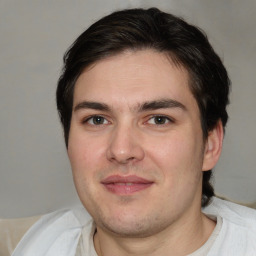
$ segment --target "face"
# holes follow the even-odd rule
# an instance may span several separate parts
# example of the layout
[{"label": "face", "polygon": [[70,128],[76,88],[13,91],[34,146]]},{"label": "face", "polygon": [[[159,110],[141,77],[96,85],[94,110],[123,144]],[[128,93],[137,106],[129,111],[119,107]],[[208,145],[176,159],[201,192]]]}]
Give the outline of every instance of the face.
[{"label": "face", "polygon": [[75,86],[72,117],[69,137],[68,152],[72,168],[75,185],[79,196],[83,204],[94,219],[99,229],[123,236],[136,236],[141,237],[151,235],[179,222],[185,223],[189,218],[191,219],[200,212],[202,179],[202,170],[207,169],[205,161],[205,153],[198,106],[188,86],[189,77],[187,71],[181,67],[176,66],[165,54],[150,50],[126,52],[100,61],[85,70],[78,79]]}]

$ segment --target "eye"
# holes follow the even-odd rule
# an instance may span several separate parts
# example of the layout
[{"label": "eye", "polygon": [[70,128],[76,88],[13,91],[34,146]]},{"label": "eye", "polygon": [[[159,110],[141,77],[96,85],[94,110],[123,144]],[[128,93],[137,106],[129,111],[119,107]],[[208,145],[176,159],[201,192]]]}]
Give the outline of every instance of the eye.
[{"label": "eye", "polygon": [[86,123],[87,123],[91,125],[99,125],[108,124],[108,122],[105,118],[101,116],[95,115],[96,116],[92,116],[88,118],[83,122]]},{"label": "eye", "polygon": [[173,121],[169,118],[165,116],[154,116],[150,118],[148,122],[150,124],[159,125],[163,125],[171,122]]}]

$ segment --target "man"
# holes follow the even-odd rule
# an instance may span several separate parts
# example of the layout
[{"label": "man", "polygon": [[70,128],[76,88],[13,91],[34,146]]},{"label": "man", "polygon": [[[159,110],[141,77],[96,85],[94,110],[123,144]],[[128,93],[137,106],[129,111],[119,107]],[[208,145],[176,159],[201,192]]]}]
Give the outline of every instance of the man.
[{"label": "man", "polygon": [[228,103],[229,79],[223,64],[210,45],[206,37],[199,29],[172,15],[162,12],[155,8],[147,9],[133,9],[116,12],[98,21],[80,35],[65,55],[63,72],[58,82],[57,95],[57,105],[63,127],[68,154],[71,164],[75,185],[82,203],[91,217],[82,208],[61,211],[44,216],[27,233],[17,247],[13,255],[97,255],[101,256],[152,255],[249,255],[256,255],[256,230],[255,211],[213,198],[214,190],[210,183],[212,169],[218,161],[221,152],[224,129],[228,118],[226,107]]}]

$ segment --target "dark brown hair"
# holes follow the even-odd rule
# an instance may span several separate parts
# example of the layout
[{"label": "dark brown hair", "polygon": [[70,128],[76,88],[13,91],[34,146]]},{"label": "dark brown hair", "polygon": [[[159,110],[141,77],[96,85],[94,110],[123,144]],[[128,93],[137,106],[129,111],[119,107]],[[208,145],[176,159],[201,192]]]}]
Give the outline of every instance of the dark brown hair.
[{"label": "dark brown hair", "polygon": [[[221,119],[224,128],[228,118],[226,107],[228,103],[228,98],[230,83],[227,72],[220,59],[211,46],[205,34],[198,28],[171,14],[166,13],[154,8],[148,9],[130,9],[115,12],[101,19],[92,25],[79,36],[64,56],[64,65],[63,70],[58,82],[57,93],[57,106],[61,122],[63,126],[66,145],[68,148],[68,140],[72,111],[74,87],[77,79],[83,70],[90,65],[100,60],[120,53],[128,49],[131,50],[152,49],[159,52],[167,53],[176,64],[184,66],[188,70],[190,77],[190,89],[196,100],[199,107],[201,118],[201,123],[204,139],[208,138],[208,132],[212,130]],[[212,170],[203,173],[202,206],[208,205],[210,199],[214,194],[214,190],[210,182],[212,174]]]}]

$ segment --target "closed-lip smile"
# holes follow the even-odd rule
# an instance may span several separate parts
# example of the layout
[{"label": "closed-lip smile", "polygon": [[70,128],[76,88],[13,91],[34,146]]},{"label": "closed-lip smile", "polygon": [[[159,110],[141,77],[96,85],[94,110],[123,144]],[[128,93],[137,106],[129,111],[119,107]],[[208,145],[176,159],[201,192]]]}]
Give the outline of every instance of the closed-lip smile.
[{"label": "closed-lip smile", "polygon": [[145,189],[151,186],[154,182],[135,175],[125,176],[115,175],[111,175],[113,176],[109,176],[106,178],[101,182],[105,187],[107,190],[115,194],[120,195],[128,195]]}]

